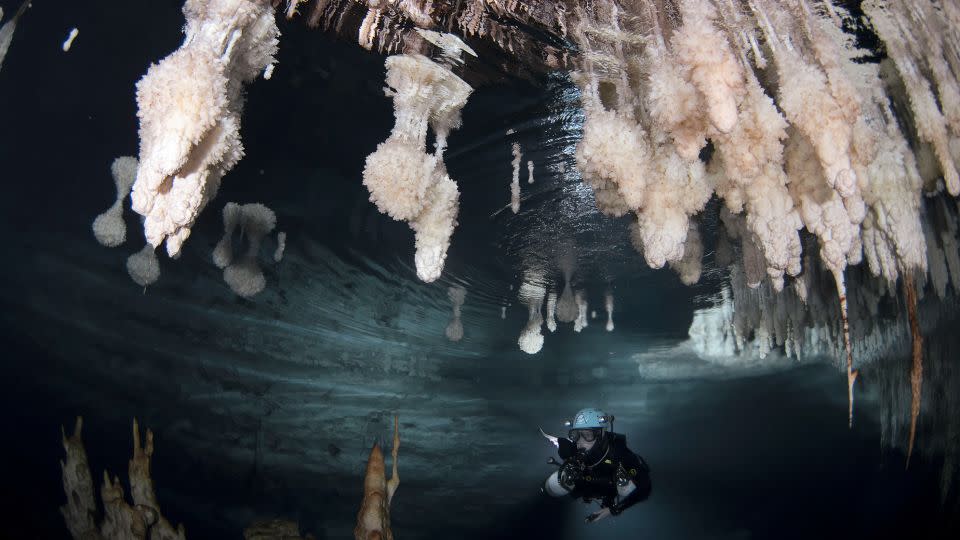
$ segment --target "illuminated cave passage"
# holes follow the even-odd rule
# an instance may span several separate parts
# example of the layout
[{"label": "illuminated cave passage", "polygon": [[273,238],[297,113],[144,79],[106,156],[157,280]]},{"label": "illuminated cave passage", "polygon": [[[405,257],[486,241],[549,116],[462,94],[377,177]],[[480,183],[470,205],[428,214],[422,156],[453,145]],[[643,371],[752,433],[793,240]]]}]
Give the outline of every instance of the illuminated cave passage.
[{"label": "illuminated cave passage", "polygon": [[[6,263],[0,280],[6,425],[2,538],[364,538],[378,530],[387,538],[956,538],[960,531],[960,338],[956,334],[960,265],[957,198],[960,188],[960,6],[954,1],[704,0],[536,1],[474,0],[194,0],[64,3],[0,1],[0,92],[4,109]],[[583,519],[601,507],[541,494],[558,450],[539,433],[575,439],[563,422],[594,406],[650,468],[650,497],[594,524]]]}]

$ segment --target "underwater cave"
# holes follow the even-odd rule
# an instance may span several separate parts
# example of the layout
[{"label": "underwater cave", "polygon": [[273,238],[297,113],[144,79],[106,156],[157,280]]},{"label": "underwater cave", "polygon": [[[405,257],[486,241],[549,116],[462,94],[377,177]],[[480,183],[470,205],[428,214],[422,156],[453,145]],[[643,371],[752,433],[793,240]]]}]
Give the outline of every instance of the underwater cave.
[{"label": "underwater cave", "polygon": [[9,247],[0,280],[5,426],[0,538],[21,539],[468,539],[612,539],[959,538],[960,529],[960,252],[960,2],[953,0],[222,0],[0,0],[0,157],[8,168],[0,210]]}]

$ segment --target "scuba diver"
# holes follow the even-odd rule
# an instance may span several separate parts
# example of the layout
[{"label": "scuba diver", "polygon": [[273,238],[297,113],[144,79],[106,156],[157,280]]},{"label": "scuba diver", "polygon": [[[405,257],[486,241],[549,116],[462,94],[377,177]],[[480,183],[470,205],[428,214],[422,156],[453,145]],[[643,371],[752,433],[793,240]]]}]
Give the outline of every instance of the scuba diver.
[{"label": "scuba diver", "polygon": [[613,417],[594,407],[579,410],[573,420],[565,423],[569,428],[568,438],[561,438],[541,433],[557,447],[559,456],[565,461],[559,463],[551,457],[548,463],[558,465],[559,469],[547,478],[541,492],[554,497],[571,496],[589,503],[595,500],[600,502],[601,509],[587,516],[586,522],[591,523],[612,516],[617,516],[628,508],[648,498],[651,491],[650,469],[644,460],[627,448],[625,435],[612,432]]}]

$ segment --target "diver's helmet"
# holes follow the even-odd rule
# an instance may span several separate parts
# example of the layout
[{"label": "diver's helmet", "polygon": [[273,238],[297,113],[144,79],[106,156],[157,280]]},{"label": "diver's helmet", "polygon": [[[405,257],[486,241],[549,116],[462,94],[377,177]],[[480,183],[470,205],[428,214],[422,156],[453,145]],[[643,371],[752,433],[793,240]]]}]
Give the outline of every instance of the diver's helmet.
[{"label": "diver's helmet", "polygon": [[587,442],[603,438],[604,434],[609,430],[613,420],[612,416],[599,409],[593,408],[586,408],[577,412],[573,419],[564,424],[569,428],[568,437],[571,441],[576,442],[582,437]]}]

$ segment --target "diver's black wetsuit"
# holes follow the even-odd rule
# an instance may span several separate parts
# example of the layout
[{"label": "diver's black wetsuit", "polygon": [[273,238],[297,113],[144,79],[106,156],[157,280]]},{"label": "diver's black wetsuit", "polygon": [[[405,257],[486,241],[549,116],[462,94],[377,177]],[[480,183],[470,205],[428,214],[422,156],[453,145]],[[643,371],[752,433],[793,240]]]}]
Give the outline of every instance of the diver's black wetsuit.
[{"label": "diver's black wetsuit", "polygon": [[[560,444],[559,456],[571,465],[580,468],[575,486],[570,495],[575,498],[582,498],[587,502],[594,500],[600,500],[603,507],[609,508],[613,515],[617,515],[631,506],[648,498],[652,488],[649,467],[643,459],[627,448],[624,434],[608,433],[585,455],[578,455],[574,444]],[[621,500],[617,501],[618,495],[617,489],[618,481],[623,485],[632,481],[636,487],[633,491]]]}]

